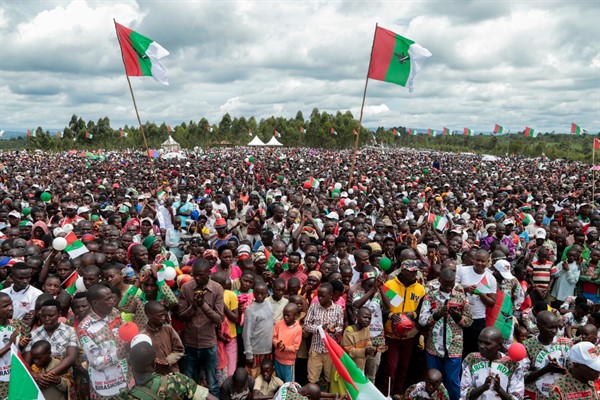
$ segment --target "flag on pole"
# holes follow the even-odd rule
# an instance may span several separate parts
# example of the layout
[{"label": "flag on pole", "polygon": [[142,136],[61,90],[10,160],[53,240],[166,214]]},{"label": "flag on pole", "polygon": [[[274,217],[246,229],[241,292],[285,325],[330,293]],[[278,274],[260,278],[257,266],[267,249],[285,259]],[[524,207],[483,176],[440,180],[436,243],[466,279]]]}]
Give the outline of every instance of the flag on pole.
[{"label": "flag on pole", "polygon": [[93,138],[93,134],[91,134],[87,131],[86,130],[85,137],[87,139],[91,139]]},{"label": "flag on pole", "polygon": [[408,134],[409,136],[413,136],[414,135],[414,131],[411,127],[409,130],[408,128]]},{"label": "flag on pole", "polygon": [[33,377],[17,346],[15,344],[11,344],[11,360],[8,393],[8,399],[21,400],[45,400],[45,398]]},{"label": "flag on pole", "polygon": [[537,134],[534,129],[527,127],[526,128],[524,132],[524,136],[529,138],[533,138],[537,137]]},{"label": "flag on pole", "polygon": [[487,308],[486,323],[486,327],[494,326],[500,330],[504,340],[508,340],[512,332],[513,320],[513,304],[510,296],[508,296],[499,289],[496,293],[496,301],[494,305],[491,309]]},{"label": "flag on pole", "polygon": [[306,133],[306,130],[302,127],[299,128],[300,134],[302,134]]},{"label": "flag on pole", "polygon": [[35,130],[28,130],[27,133],[27,137],[36,137],[36,133]]},{"label": "flag on pole", "polygon": [[63,137],[61,131],[57,131],[57,138],[62,138]]},{"label": "flag on pole", "polygon": [[172,130],[171,126],[169,125],[167,125],[167,130],[169,134]]},{"label": "flag on pole", "polygon": [[583,132],[580,126],[579,126],[574,123],[572,123],[571,126],[571,134],[574,134],[581,135]]},{"label": "flag on pole", "polygon": [[281,137],[281,134],[276,130],[274,130],[273,136],[277,138],[277,137]]},{"label": "flag on pole", "polygon": [[122,131],[120,131],[120,137],[123,138],[127,138],[128,136],[128,132]]},{"label": "flag on pole", "polygon": [[403,37],[391,31],[378,26],[376,29],[369,69],[368,78],[394,83],[405,87],[408,86],[409,92],[413,92],[414,88],[414,79],[422,67],[425,60],[432,55],[430,51],[411,40]]},{"label": "flag on pole", "polygon": [[320,181],[311,176],[309,180],[307,181],[310,185],[310,188],[315,189],[317,189],[320,185]]},{"label": "flag on pole", "polygon": [[436,131],[431,129],[428,129],[427,134],[429,136],[434,136],[435,138],[436,134]]},{"label": "flag on pole", "polygon": [[600,149],[600,142],[598,138],[594,138],[594,140],[593,149],[596,150]]},{"label": "flag on pole", "polygon": [[484,275],[484,276],[477,285],[475,291],[476,294],[480,294],[478,293],[484,294],[493,293],[493,291],[489,282],[487,278],[488,277]]},{"label": "flag on pole", "polygon": [[465,127],[463,133],[464,136],[473,136],[474,134],[473,130]]},{"label": "flag on pole", "polygon": [[357,131],[355,130],[357,129],[353,129],[353,133],[356,137],[358,135]]},{"label": "flag on pole", "polygon": [[445,136],[450,135],[450,130],[448,128],[444,127],[443,130],[442,135]]},{"label": "flag on pole", "polygon": [[500,124],[495,124],[494,130],[494,134],[502,134],[503,132],[503,126],[499,125]]},{"label": "flag on pole", "polygon": [[330,133],[334,135],[337,135],[338,134],[336,130],[332,127],[330,130]]},{"label": "flag on pole", "polygon": [[152,40],[120,24],[115,22],[119,43],[121,48],[123,60],[127,76],[151,76],[157,81],[164,85],[168,85],[168,81],[166,69],[162,65],[159,60],[169,55],[169,52],[160,45]]},{"label": "flag on pole", "polygon": [[342,380],[349,396],[353,400],[386,400],[385,396],[370,382],[348,354],[344,352],[341,346],[334,341],[321,327],[318,327],[319,333],[335,368]]},{"label": "flag on pole", "polygon": [[250,128],[248,128],[248,135],[251,136],[252,136],[252,132]]},{"label": "flag on pole", "polygon": [[392,132],[394,137],[399,136],[398,131],[394,128]]}]

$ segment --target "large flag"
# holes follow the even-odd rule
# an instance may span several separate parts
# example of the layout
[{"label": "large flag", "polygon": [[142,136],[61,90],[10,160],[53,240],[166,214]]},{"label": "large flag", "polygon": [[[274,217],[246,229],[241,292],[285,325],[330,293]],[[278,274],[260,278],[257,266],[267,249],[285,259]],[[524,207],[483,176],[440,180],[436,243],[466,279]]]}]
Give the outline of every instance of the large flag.
[{"label": "large flag", "polygon": [[120,131],[120,137],[123,138],[127,138],[128,136],[128,132],[122,131]]},{"label": "large flag", "polygon": [[86,131],[85,136],[86,139],[93,139],[93,134],[90,134],[90,133]]},{"label": "large flag", "polygon": [[320,326],[318,330],[334,366],[336,370],[342,379],[348,394],[352,400],[386,400],[385,396],[370,382],[348,354],[344,352],[341,346],[334,341]]},{"label": "large flag", "polygon": [[376,30],[373,46],[368,77],[374,79],[394,83],[403,86],[408,86],[409,92],[414,90],[413,82],[415,77],[420,70],[425,60],[432,55],[430,51],[424,48],[413,41],[403,37],[391,31],[378,26]]},{"label": "large flag", "polygon": [[277,138],[277,137],[281,137],[281,134],[276,130],[274,130],[273,135],[273,136]]},{"label": "large flag", "polygon": [[157,81],[168,86],[167,71],[162,65],[159,60],[169,55],[169,52],[160,45],[152,40],[120,24],[115,22],[119,43],[121,47],[123,61],[128,76],[151,76]]},{"label": "large flag", "polygon": [[500,124],[495,124],[494,130],[494,134],[502,134],[503,132],[503,126],[499,125]]},{"label": "large flag", "polygon": [[593,149],[596,150],[600,149],[600,140],[599,142],[598,138],[594,138],[594,140]]},{"label": "large flag", "polygon": [[534,129],[527,127],[526,128],[524,132],[524,136],[529,138],[533,138],[537,137],[537,134]]},{"label": "large flag", "polygon": [[508,340],[512,334],[513,318],[513,304],[510,296],[508,296],[502,291],[498,290],[496,294],[496,302],[491,309],[487,308],[486,319],[486,327],[494,326],[500,330],[504,340]]},{"label": "large flag", "polygon": [[11,361],[9,382],[8,395],[8,400],[45,400],[45,398],[30,372],[27,365],[21,355],[18,348],[15,344],[11,344]]},{"label": "large flag", "polygon": [[27,130],[27,137],[36,137],[36,133],[35,130]]},{"label": "large flag", "polygon": [[580,135],[584,132],[583,131],[580,126],[579,126],[574,123],[572,123],[571,126],[571,134],[575,134]]},{"label": "large flag", "polygon": [[442,135],[446,136],[449,135],[450,135],[450,130],[448,128],[444,127],[443,130]]},{"label": "large flag", "polygon": [[474,134],[473,130],[465,127],[463,133],[464,136],[473,136]]}]

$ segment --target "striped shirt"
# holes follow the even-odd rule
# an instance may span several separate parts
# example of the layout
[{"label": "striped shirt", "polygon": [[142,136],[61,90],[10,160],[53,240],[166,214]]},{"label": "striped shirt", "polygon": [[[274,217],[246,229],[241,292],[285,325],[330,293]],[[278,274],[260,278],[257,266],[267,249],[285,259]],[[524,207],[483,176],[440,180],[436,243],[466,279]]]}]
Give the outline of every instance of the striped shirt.
[{"label": "striped shirt", "polygon": [[539,288],[543,290],[547,289],[549,285],[551,277],[551,269],[553,265],[551,261],[547,261],[544,263],[537,261],[533,261],[528,269],[528,272],[532,273],[532,279],[534,283],[535,287]]}]

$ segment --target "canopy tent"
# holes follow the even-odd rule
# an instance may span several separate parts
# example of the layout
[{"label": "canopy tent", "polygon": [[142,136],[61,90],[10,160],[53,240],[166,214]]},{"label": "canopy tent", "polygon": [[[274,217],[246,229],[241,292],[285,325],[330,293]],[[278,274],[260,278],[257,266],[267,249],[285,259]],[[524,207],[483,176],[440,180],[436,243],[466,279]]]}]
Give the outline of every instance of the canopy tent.
[{"label": "canopy tent", "polygon": [[275,137],[274,135],[266,144],[266,146],[283,146],[283,144],[278,141]]},{"label": "canopy tent", "polygon": [[253,139],[252,139],[250,143],[248,143],[248,146],[265,146],[265,144],[259,137],[255,135]]},{"label": "canopy tent", "polygon": [[186,159],[187,157],[183,153],[175,152],[171,152],[163,154],[163,158],[168,159]]},{"label": "canopy tent", "polygon": [[161,148],[165,150],[170,151],[180,150],[181,148],[180,144],[177,142],[169,135],[169,137],[161,146]]}]

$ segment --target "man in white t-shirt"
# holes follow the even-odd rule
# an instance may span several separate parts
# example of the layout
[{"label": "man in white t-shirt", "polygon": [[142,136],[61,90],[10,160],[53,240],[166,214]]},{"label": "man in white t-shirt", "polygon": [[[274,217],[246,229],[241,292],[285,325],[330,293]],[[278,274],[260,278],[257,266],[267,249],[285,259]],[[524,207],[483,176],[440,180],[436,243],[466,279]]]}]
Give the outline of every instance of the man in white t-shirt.
[{"label": "man in white t-shirt", "polygon": [[35,307],[35,303],[38,297],[42,292],[29,284],[32,276],[32,269],[26,264],[22,262],[18,262],[13,265],[10,272],[13,281],[13,285],[6,289],[2,290],[2,292],[6,293],[10,296],[13,303],[13,319],[23,319],[26,315],[29,319],[33,318],[33,314]]},{"label": "man in white t-shirt", "polygon": [[490,258],[487,250],[480,249],[475,254],[473,266],[464,266],[457,269],[456,281],[463,286],[472,311],[473,322],[471,326],[464,329],[464,339],[463,358],[470,353],[478,351],[478,338],[481,331],[485,328],[486,308],[491,307],[495,304],[496,298],[497,283],[491,271],[487,268]]}]

